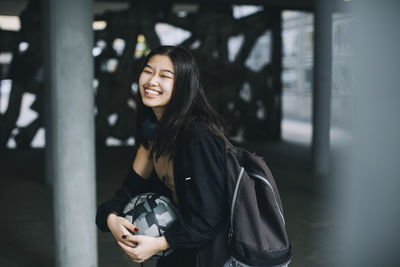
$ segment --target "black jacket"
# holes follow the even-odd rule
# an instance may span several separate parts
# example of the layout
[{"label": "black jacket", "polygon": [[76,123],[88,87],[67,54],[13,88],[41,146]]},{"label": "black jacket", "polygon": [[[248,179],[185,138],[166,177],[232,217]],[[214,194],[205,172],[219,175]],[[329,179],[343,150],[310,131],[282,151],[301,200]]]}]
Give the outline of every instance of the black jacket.
[{"label": "black jacket", "polygon": [[[173,160],[174,166],[174,179],[177,197],[179,202],[180,216],[165,232],[165,236],[170,246],[177,251],[170,257],[173,262],[166,259],[160,259],[158,266],[213,267],[221,267],[228,257],[226,241],[228,222],[228,208],[225,191],[225,147],[223,141],[207,132],[200,124],[196,122],[188,132],[180,136],[176,154]],[[100,205],[97,212],[96,223],[102,231],[109,231],[106,222],[107,215],[112,212],[120,213],[129,198],[139,193],[160,189],[160,184],[144,180],[140,178],[124,181],[120,189],[113,198]],[[127,198],[126,190],[130,194]]]}]

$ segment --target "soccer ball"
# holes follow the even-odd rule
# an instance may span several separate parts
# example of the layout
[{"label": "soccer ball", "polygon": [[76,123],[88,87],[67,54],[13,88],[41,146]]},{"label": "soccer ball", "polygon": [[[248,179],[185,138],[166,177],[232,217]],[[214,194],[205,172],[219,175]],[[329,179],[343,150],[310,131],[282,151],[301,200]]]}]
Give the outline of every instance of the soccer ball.
[{"label": "soccer ball", "polygon": [[[157,237],[164,235],[166,230],[176,219],[178,215],[178,210],[170,199],[157,193],[143,193],[134,197],[128,202],[123,211],[123,216],[139,229],[139,231],[133,234],[142,235]],[[160,251],[153,256],[165,256],[169,254],[174,250],[168,249],[164,251]]]}]

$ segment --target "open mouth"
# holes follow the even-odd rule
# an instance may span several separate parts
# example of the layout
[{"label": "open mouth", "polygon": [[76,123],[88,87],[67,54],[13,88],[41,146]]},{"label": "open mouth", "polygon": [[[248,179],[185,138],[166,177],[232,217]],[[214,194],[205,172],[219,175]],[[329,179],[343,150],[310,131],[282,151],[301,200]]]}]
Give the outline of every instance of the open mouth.
[{"label": "open mouth", "polygon": [[153,96],[157,96],[161,94],[161,92],[153,89],[147,88],[144,90],[147,95]]}]

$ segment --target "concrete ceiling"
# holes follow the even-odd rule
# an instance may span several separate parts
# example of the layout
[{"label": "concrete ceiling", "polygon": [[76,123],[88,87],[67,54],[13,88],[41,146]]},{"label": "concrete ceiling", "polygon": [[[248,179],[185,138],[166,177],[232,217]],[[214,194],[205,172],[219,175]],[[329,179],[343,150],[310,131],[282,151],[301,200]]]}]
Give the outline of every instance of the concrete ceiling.
[{"label": "concrete ceiling", "polygon": [[[240,5],[268,5],[284,9],[313,10],[314,2],[320,0],[214,0],[210,1],[204,0],[200,1],[192,0],[177,0],[173,3],[180,4],[188,4],[195,5],[201,2],[205,4],[209,2],[216,3],[230,3]],[[19,15],[28,3],[28,0],[0,0],[0,15]],[[130,0],[94,0],[94,13],[101,13],[105,10],[125,9],[129,4]],[[340,11],[346,10],[349,4],[350,6],[351,0],[326,0],[329,1],[335,1],[335,10]],[[147,3],[160,1],[158,0],[146,0]],[[32,0],[40,2],[44,0]]]}]

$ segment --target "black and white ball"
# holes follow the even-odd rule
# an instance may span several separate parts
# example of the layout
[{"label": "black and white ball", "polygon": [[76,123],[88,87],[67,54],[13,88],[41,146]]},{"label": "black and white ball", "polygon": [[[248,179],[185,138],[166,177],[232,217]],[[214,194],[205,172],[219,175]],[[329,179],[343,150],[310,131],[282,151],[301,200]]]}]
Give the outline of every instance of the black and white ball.
[{"label": "black and white ball", "polygon": [[[168,198],[157,193],[142,193],[131,199],[125,207],[123,211],[124,217],[140,230],[134,234],[139,235],[143,235],[157,237],[164,235],[166,230],[176,219],[178,215],[177,209],[172,201]],[[158,252],[155,256],[165,256],[172,252],[172,248],[167,250]]]}]

